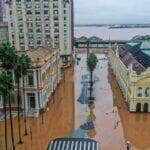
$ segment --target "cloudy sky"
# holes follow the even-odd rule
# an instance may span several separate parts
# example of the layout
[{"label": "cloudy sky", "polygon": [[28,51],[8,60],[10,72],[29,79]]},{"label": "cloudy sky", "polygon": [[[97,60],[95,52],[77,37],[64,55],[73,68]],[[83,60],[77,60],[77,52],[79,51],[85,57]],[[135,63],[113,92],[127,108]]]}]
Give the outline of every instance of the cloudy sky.
[{"label": "cloudy sky", "polygon": [[76,24],[80,24],[89,23],[89,24],[96,23],[139,23],[150,23],[150,0],[74,0],[75,14],[75,22]]}]

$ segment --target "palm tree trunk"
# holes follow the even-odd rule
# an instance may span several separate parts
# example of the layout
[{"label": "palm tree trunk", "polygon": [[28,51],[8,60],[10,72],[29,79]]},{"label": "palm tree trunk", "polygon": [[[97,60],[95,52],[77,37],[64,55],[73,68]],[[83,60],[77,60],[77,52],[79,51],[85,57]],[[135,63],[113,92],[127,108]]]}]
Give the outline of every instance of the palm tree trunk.
[{"label": "palm tree trunk", "polygon": [[7,116],[6,112],[7,114],[6,105],[6,92],[5,90],[3,94],[4,104],[3,102],[4,106],[4,112],[5,126],[5,150],[9,149],[8,148],[7,141],[7,118],[6,114]]},{"label": "palm tree trunk", "polygon": [[20,86],[19,77],[17,80],[17,84],[18,88],[17,86],[18,92],[17,93],[18,107],[18,124],[19,138],[19,142],[17,143],[22,144],[23,142],[21,136],[21,129],[20,116],[20,89],[19,91]]},{"label": "palm tree trunk", "polygon": [[90,101],[92,97],[92,90],[93,80],[92,82],[93,75],[93,71],[90,71]]},{"label": "palm tree trunk", "polygon": [[25,136],[28,135],[27,128],[27,120],[26,109],[25,96],[25,91],[24,86],[25,88],[24,76],[22,76],[23,80],[23,90],[24,104],[24,134]]},{"label": "palm tree trunk", "polygon": [[42,124],[44,124],[44,110],[42,110]]},{"label": "palm tree trunk", "polygon": [[15,150],[14,138],[13,125],[12,117],[11,106],[10,93],[9,96],[9,114],[10,118],[11,132],[11,138],[12,142],[13,150]]}]

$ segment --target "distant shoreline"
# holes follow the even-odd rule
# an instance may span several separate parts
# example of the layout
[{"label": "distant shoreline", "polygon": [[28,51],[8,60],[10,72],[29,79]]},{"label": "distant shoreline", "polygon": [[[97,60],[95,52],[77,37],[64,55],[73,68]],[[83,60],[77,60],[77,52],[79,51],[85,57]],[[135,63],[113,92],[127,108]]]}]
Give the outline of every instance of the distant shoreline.
[{"label": "distant shoreline", "polygon": [[118,29],[121,28],[119,29],[126,28],[150,28],[150,24],[111,24],[113,25],[105,24],[78,24],[74,26],[77,27],[108,27],[110,29]]}]

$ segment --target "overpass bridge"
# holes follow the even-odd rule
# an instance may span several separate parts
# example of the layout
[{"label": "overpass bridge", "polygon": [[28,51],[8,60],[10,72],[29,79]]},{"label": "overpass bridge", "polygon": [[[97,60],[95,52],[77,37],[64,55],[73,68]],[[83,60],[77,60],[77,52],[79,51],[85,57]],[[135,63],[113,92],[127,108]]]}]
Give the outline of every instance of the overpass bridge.
[{"label": "overpass bridge", "polygon": [[103,40],[97,37],[94,36],[90,38],[85,37],[77,38],[75,38],[74,43],[75,48],[88,48],[86,47],[91,48],[108,48],[109,46],[109,44],[115,44],[122,45],[128,42],[129,41],[123,40]]}]

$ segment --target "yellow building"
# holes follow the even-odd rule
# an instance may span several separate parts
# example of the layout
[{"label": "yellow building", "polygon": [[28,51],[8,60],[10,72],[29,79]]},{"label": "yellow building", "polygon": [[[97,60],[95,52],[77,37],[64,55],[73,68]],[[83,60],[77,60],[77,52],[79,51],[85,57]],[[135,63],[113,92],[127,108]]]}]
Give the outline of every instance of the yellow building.
[{"label": "yellow building", "polygon": [[140,44],[133,44],[130,43],[122,46],[112,46],[110,51],[108,55],[109,59],[109,63],[112,70],[121,89],[130,112],[150,112],[150,56],[144,53],[143,52],[140,48]]}]

